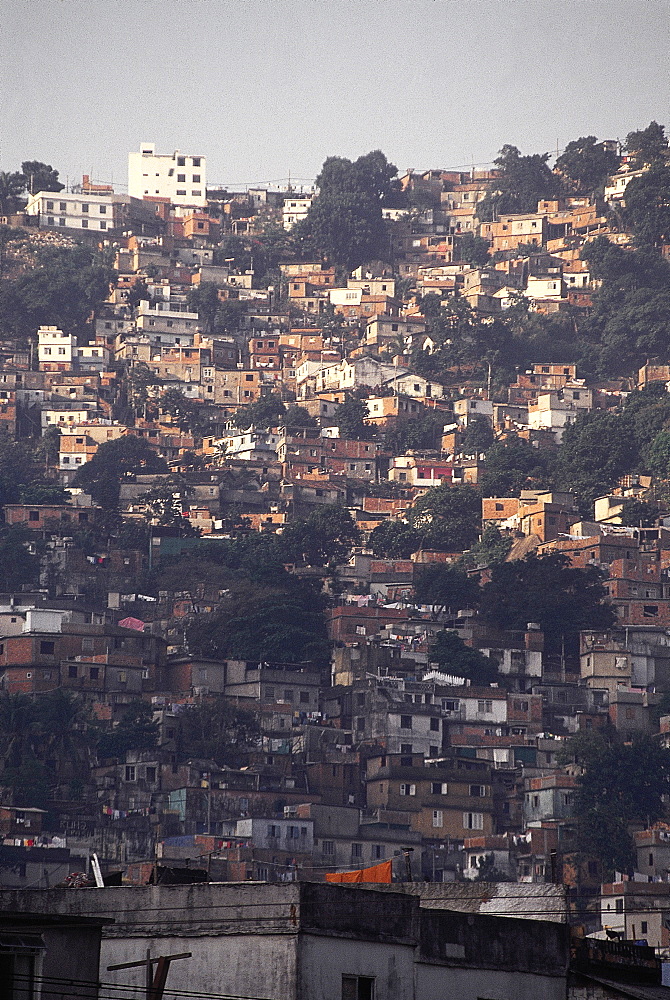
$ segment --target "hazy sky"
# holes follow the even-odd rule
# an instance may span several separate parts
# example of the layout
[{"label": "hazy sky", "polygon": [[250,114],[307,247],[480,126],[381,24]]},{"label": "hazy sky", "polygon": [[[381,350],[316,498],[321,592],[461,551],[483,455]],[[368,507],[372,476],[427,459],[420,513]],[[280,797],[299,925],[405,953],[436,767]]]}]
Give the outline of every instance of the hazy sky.
[{"label": "hazy sky", "polygon": [[670,0],[347,0],[19,0],[4,0],[0,41],[0,170],[16,170],[26,158],[49,162],[72,181],[86,172],[123,190],[127,180],[127,153],[144,141],[156,141],[158,152],[184,151],[208,156],[208,182],[241,185],[314,177],[328,154],[354,157],[378,147],[401,169],[489,164],[504,143],[516,145],[525,153],[552,150],[583,134],[617,139],[655,119],[670,128]]}]

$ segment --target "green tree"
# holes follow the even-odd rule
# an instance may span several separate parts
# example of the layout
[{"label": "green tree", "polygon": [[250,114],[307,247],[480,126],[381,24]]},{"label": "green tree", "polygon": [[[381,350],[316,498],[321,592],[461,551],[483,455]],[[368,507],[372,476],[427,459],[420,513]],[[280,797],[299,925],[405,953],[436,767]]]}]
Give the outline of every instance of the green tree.
[{"label": "green tree", "polygon": [[594,296],[594,309],[583,325],[582,334],[597,353],[596,368],[605,375],[627,374],[650,357],[662,355],[667,351],[667,330],[670,323],[670,266],[654,251],[644,247],[635,251],[623,249],[609,242],[606,237],[599,237],[582,250],[582,256],[588,263],[594,277],[603,283]]},{"label": "green tree", "polygon": [[658,503],[634,498],[626,498],[623,503],[621,525],[635,527],[653,527],[661,513],[661,509]]},{"label": "green tree", "polygon": [[375,555],[382,558],[401,559],[406,559],[421,546],[421,533],[404,522],[396,520],[386,519],[376,526],[370,534],[369,543]]},{"label": "green tree", "polygon": [[464,563],[467,568],[489,567],[500,564],[506,560],[512,545],[512,538],[508,535],[503,535],[497,527],[489,526],[484,529],[480,539],[464,554]]},{"label": "green tree", "polygon": [[633,165],[638,168],[646,164],[650,165],[666,159],[668,154],[668,139],[665,134],[665,127],[653,121],[644,129],[630,132],[626,138],[626,151],[633,159]]},{"label": "green tree", "polygon": [[609,879],[617,869],[631,874],[635,866],[635,850],[629,827],[642,821],[649,826],[665,814],[663,798],[670,792],[670,751],[660,746],[653,738],[637,735],[630,743],[624,742],[620,734],[612,731],[608,733],[581,733],[570,739],[561,753],[561,762],[573,761],[581,765],[583,772],[579,777],[575,808],[578,824],[578,843],[584,854],[600,858]]},{"label": "green tree", "polygon": [[602,583],[603,575],[597,567],[577,568],[571,566],[569,558],[562,553],[553,552],[538,558],[532,553],[524,559],[501,563],[492,568],[490,581],[481,590],[479,610],[481,618],[497,628],[525,632],[528,622],[539,622],[545,635],[545,650],[555,656],[564,652],[574,658],[578,654],[580,630],[607,630],[616,618],[612,606],[605,603],[607,593]]},{"label": "green tree", "polygon": [[360,542],[360,533],[351,515],[345,508],[338,505],[319,505],[305,517],[292,520],[284,527],[280,540],[280,545],[286,560],[316,566],[323,566],[342,562],[347,558],[352,547]]},{"label": "green tree", "polygon": [[457,238],[457,250],[460,260],[471,264],[475,266],[486,266],[490,261],[490,243],[485,239],[471,232],[467,232]]},{"label": "green tree", "polygon": [[21,202],[22,196],[25,190],[25,180],[22,174],[18,172],[12,172],[0,171],[0,214],[4,215],[8,215],[17,211]]},{"label": "green tree", "polygon": [[651,472],[662,479],[670,479],[670,431],[665,430],[658,433],[649,447],[647,454],[648,466]]},{"label": "green tree", "polygon": [[463,551],[477,539],[481,523],[481,493],[476,487],[468,485],[451,486],[444,484],[429,490],[415,501],[407,516],[410,526],[418,530],[422,536],[422,548],[456,552]]},{"label": "green tree", "polygon": [[281,423],[286,413],[286,407],[279,394],[270,394],[261,397],[250,404],[240,408],[233,414],[231,421],[238,429],[246,430],[252,427],[266,429]]},{"label": "green tree", "polygon": [[35,336],[35,332],[41,325],[56,325],[66,332],[85,335],[94,310],[108,297],[115,273],[103,256],[90,247],[78,245],[73,247],[47,247],[38,252],[37,266],[24,272],[17,279],[0,284],[0,320],[12,335],[26,338]]},{"label": "green tree", "polygon": [[3,586],[7,591],[18,590],[24,585],[33,586],[39,584],[39,576],[40,564],[38,556],[31,553],[27,546],[32,539],[29,531],[22,525],[0,526],[0,564],[3,570]]},{"label": "green tree", "polygon": [[188,759],[212,760],[220,766],[237,768],[244,764],[249,753],[259,746],[261,732],[257,715],[251,710],[232,703],[220,696],[187,707],[181,715],[178,746],[181,758]]},{"label": "green tree", "polygon": [[97,745],[97,754],[99,759],[116,757],[123,759],[128,751],[132,750],[137,751],[151,749],[158,745],[159,733],[159,724],[153,720],[153,710],[149,704],[139,699],[130,703],[122,715],[117,725],[111,731],[100,733]]},{"label": "green tree", "polygon": [[479,218],[486,220],[502,214],[535,212],[539,200],[557,198],[561,191],[560,178],[552,172],[548,165],[549,153],[522,156],[518,148],[508,144],[503,146],[494,162],[500,174],[495,182],[495,189],[485,197],[478,207]]},{"label": "green tree", "polygon": [[52,788],[64,781],[85,780],[89,775],[96,730],[91,711],[81,697],[60,687],[37,698],[35,702],[37,728],[40,734],[37,755],[49,770],[49,783]]},{"label": "green tree", "polygon": [[368,409],[365,401],[350,396],[336,408],[332,418],[333,424],[339,427],[341,437],[346,439],[369,440],[373,431],[364,422],[368,415]]},{"label": "green tree", "polygon": [[467,454],[483,452],[487,450],[494,440],[494,434],[490,423],[483,415],[475,414],[469,420],[463,435],[461,445],[462,450]]},{"label": "green tree", "polygon": [[303,428],[314,428],[318,427],[318,423],[315,417],[310,414],[306,408],[295,404],[290,404],[286,409],[283,422],[285,429],[290,432],[296,429]]},{"label": "green tree", "polygon": [[625,189],[625,217],[635,237],[638,244],[659,248],[664,244],[670,242],[670,166],[659,163],[652,166],[638,177],[632,178]]},{"label": "green tree", "polygon": [[510,434],[505,440],[496,442],[487,449],[485,470],[482,479],[481,488],[483,496],[517,496],[521,489],[534,487],[548,484],[549,476],[547,467],[548,461],[547,456],[524,440]]},{"label": "green tree", "polygon": [[386,259],[389,251],[388,238],[381,211],[382,202],[391,189],[391,180],[398,172],[378,149],[353,161],[339,157],[329,157],[324,163],[316,182],[318,194],[311,204],[306,220],[295,227],[297,236],[306,236],[317,249],[335,264],[350,270],[371,259]]},{"label": "green tree", "polygon": [[586,194],[593,192],[602,186],[608,176],[618,168],[619,158],[617,152],[598,142],[596,136],[586,136],[569,142],[556,161],[556,168],[568,181],[575,192]]},{"label": "green tree", "polygon": [[468,576],[460,566],[454,566],[444,563],[431,562],[421,567],[415,578],[414,589],[415,600],[419,603],[455,612],[464,608],[470,608],[478,604],[480,589],[476,581]]},{"label": "green tree", "polygon": [[3,690],[0,694],[0,758],[3,768],[17,768],[34,758],[38,737],[37,713],[35,702],[25,694],[12,694]]},{"label": "green tree", "polygon": [[385,442],[388,449],[396,455],[405,453],[408,449],[419,450],[440,450],[443,430],[445,423],[445,414],[435,410],[425,410],[413,419],[402,421],[389,431],[385,432]]},{"label": "green tree", "polygon": [[80,467],[75,476],[72,485],[88,491],[95,501],[106,510],[117,509],[121,480],[125,475],[132,474],[168,473],[168,467],[164,459],[157,455],[144,438],[132,435],[128,435],[101,444],[90,461]]},{"label": "green tree", "polygon": [[241,583],[231,588],[224,604],[215,611],[193,617],[187,625],[186,636],[189,650],[194,654],[220,659],[243,659],[257,662],[296,663],[311,661],[319,668],[326,668],[329,662],[329,648],[323,612],[323,599],[309,587],[269,587]]},{"label": "green tree", "polygon": [[170,481],[159,485],[146,492],[139,498],[146,506],[146,515],[151,523],[163,526],[176,527],[179,532],[179,537],[196,537],[199,533],[199,529],[194,528],[188,517],[183,516],[184,506],[195,491],[179,477],[171,477]]},{"label": "green tree", "polygon": [[630,424],[625,417],[599,410],[581,413],[575,422],[566,428],[556,464],[556,481],[562,488],[574,491],[579,499],[583,514],[590,515],[592,502],[596,497],[605,493],[617,482],[619,478],[633,468],[636,460],[635,442]]},{"label": "green tree", "polygon": [[438,664],[439,670],[450,675],[464,678],[477,686],[487,686],[499,680],[496,661],[484,655],[478,650],[467,646],[453,630],[441,630],[436,635],[429,652],[429,660]]},{"label": "green tree", "polygon": [[47,192],[60,192],[66,186],[59,181],[59,172],[52,167],[39,161],[24,161],[21,165],[21,173],[23,177],[26,190],[33,195],[42,191]]},{"label": "green tree", "polygon": [[215,327],[218,313],[221,305],[216,284],[208,282],[203,282],[191,288],[188,298],[189,308],[197,312],[205,333],[211,336]]},{"label": "green tree", "polygon": [[192,430],[198,427],[202,406],[187,397],[178,388],[169,388],[162,393],[159,400],[161,411],[167,413],[176,420],[181,431]]}]

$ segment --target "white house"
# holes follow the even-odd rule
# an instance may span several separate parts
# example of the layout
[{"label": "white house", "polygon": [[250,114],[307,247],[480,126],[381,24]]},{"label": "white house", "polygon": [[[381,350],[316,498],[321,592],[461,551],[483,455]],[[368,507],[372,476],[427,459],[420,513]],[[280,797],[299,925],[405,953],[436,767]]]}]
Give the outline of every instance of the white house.
[{"label": "white house", "polygon": [[128,191],[130,196],[138,199],[149,198],[168,198],[174,205],[205,207],[207,203],[206,192],[206,157],[202,155],[187,155],[178,150],[171,154],[156,154],[155,143],[141,143],[139,152],[130,152],[128,156]]},{"label": "white house", "polygon": [[114,207],[121,199],[114,195],[92,194],[75,194],[63,192],[40,192],[29,197],[26,207],[26,214],[39,217],[39,226],[48,228],[52,227],[83,230],[103,231],[114,228]]},{"label": "white house", "polygon": [[65,333],[55,326],[41,326],[38,331],[38,361],[40,366],[52,366],[56,364],[71,367],[77,351],[77,344],[75,335]]}]

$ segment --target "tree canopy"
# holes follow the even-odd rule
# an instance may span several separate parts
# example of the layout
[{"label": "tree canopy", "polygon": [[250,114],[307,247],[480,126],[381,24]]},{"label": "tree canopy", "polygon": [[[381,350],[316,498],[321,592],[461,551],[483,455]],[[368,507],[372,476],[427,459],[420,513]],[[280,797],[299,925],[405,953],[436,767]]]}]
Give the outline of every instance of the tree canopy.
[{"label": "tree canopy", "polygon": [[368,260],[387,258],[389,250],[388,238],[381,211],[382,203],[392,192],[392,182],[397,173],[397,168],[389,163],[381,151],[376,150],[353,161],[340,157],[329,157],[324,163],[316,181],[318,192],[310,207],[306,220],[295,227],[297,236],[307,237],[317,250],[335,264],[351,270]]},{"label": "tree canopy", "polygon": [[507,144],[502,147],[494,163],[500,174],[495,182],[495,190],[487,195],[479,206],[479,217],[485,220],[509,213],[524,213],[537,211],[538,200],[557,198],[561,191],[560,178],[548,167],[549,153],[522,155],[517,147]]},{"label": "tree canopy", "polygon": [[417,499],[407,515],[408,523],[421,534],[422,548],[459,552],[469,547],[477,539],[481,522],[481,493],[476,487],[468,485],[459,485],[453,486],[444,484],[429,490]]},{"label": "tree canopy", "polygon": [[653,164],[666,158],[668,151],[668,139],[665,134],[665,127],[653,120],[645,129],[630,132],[627,136],[625,145],[627,153],[632,157],[633,166],[640,167],[646,164]]},{"label": "tree canopy", "polygon": [[564,652],[574,658],[578,651],[579,632],[587,629],[606,630],[614,623],[615,614],[611,605],[605,603],[606,591],[602,584],[603,576],[597,567],[578,568],[571,566],[569,557],[558,551],[539,557],[532,553],[521,560],[500,563],[492,568],[490,581],[481,590],[479,611],[482,618],[497,628],[525,631],[529,622],[539,622],[545,636],[545,650],[554,656]]},{"label": "tree canopy", "polygon": [[49,192],[58,192],[63,190],[65,185],[59,181],[59,172],[50,165],[37,161],[24,161],[21,165],[21,171],[27,191],[32,194],[36,194],[42,191]]},{"label": "tree canopy", "polygon": [[498,681],[499,678],[496,661],[482,654],[479,650],[467,646],[454,630],[442,630],[436,634],[435,639],[429,650],[429,661],[437,663],[439,670],[450,675],[464,678],[476,686],[487,686]]},{"label": "tree canopy", "polygon": [[670,791],[670,750],[662,747],[652,738],[641,735],[634,736],[631,742],[625,742],[619,733],[611,731],[606,733],[588,732],[578,734],[570,739],[561,753],[561,762],[576,761],[584,770],[578,778],[575,812],[578,823],[578,846],[586,856],[598,858],[602,862],[608,880],[612,880],[615,869],[631,875],[636,866],[635,846],[630,831],[631,825],[642,822],[649,826],[665,814],[663,799]]},{"label": "tree canopy", "polygon": [[593,192],[603,185],[608,175],[616,171],[619,164],[619,157],[617,152],[598,142],[597,138],[593,135],[579,138],[568,143],[563,152],[556,160],[556,168],[566,179],[576,193],[587,194]]},{"label": "tree canopy", "polygon": [[121,479],[128,474],[168,473],[167,463],[155,452],[144,438],[133,435],[127,435],[101,444],[91,459],[79,468],[73,480],[73,486],[87,490],[94,500],[106,509],[115,509],[118,504]]}]

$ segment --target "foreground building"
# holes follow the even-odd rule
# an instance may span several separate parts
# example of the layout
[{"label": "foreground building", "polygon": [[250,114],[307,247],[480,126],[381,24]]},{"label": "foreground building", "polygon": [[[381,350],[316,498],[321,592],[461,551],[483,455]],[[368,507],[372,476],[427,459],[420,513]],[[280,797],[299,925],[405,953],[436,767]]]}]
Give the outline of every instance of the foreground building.
[{"label": "foreground building", "polygon": [[0,893],[0,906],[57,914],[113,917],[115,922],[104,929],[99,978],[122,988],[143,989],[145,968],[110,970],[109,966],[144,960],[150,947],[152,957],[190,952],[192,957],[172,964],[168,989],[291,1000],[440,1000],[445,997],[473,1000],[484,996],[510,1000],[564,1000],[567,986],[568,945],[567,928],[562,924],[425,908],[418,897],[389,891],[383,898],[373,889],[315,883],[261,884],[205,884],[10,893]]}]

